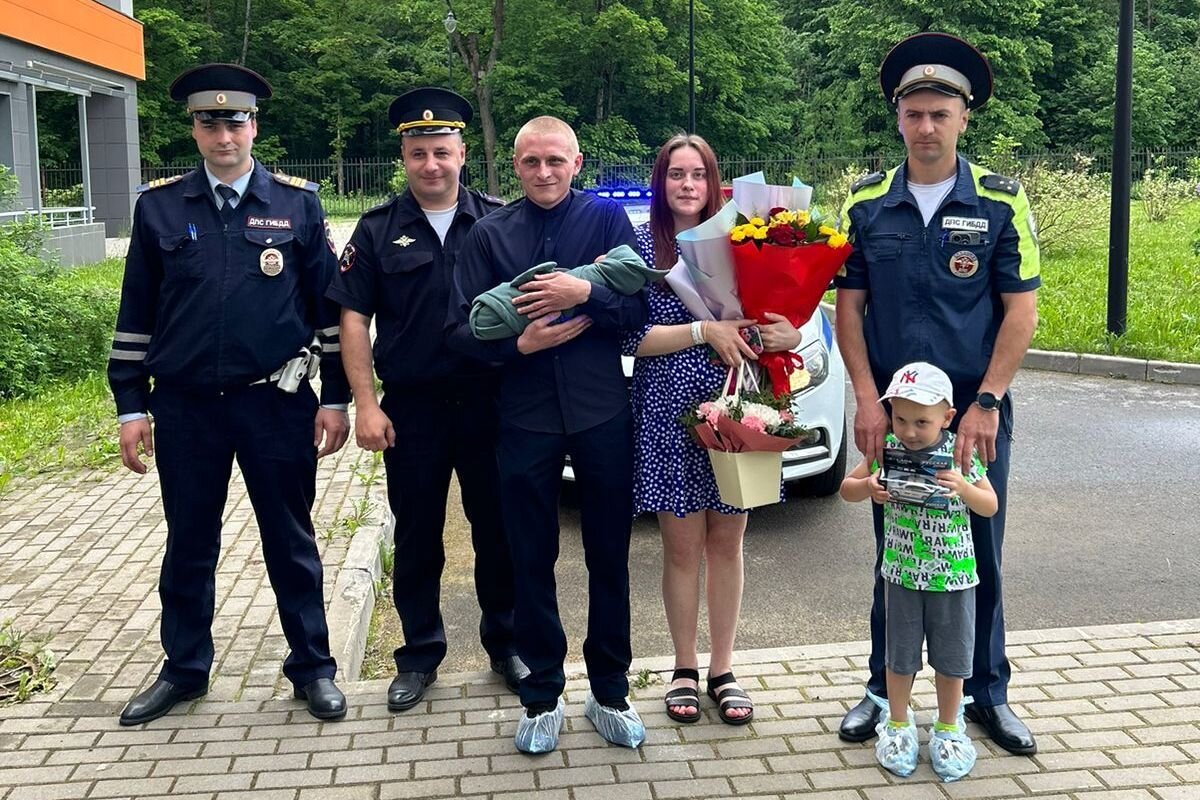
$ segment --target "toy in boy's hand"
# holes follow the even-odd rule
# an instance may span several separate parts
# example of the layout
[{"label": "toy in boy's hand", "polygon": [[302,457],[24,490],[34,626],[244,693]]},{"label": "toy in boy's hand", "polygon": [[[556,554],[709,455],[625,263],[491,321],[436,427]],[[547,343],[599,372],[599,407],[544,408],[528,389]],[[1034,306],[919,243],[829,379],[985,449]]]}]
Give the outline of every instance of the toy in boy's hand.
[{"label": "toy in boy's hand", "polygon": [[[764,350],[760,328],[756,325],[752,325],[747,327],[739,329],[738,332],[742,338],[756,356],[762,354]],[[723,361],[715,349],[711,345],[707,345],[707,350],[709,361],[715,365],[724,365]]]},{"label": "toy in boy's hand", "polygon": [[940,471],[954,468],[952,455],[928,453],[896,448],[886,448],[883,455],[883,466],[879,474],[879,481],[889,493],[891,502],[925,507],[930,509],[947,510],[952,490],[939,484],[936,475]]}]

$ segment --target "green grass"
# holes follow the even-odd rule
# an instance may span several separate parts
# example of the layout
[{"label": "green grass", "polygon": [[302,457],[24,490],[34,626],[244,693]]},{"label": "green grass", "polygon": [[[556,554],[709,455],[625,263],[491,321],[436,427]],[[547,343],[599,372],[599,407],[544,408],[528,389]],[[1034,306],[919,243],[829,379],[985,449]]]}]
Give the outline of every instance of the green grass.
[{"label": "green grass", "polygon": [[[105,364],[97,364],[96,372],[77,382],[68,382],[44,388],[36,396],[0,401],[0,493],[17,476],[28,477],[45,473],[97,467],[119,463],[115,409],[103,370]],[[58,280],[81,286],[119,292],[123,271],[123,260],[109,259],[102,262],[63,271]]]},{"label": "green grass", "polygon": [[1200,201],[1191,201],[1161,223],[1148,223],[1140,203],[1132,206],[1127,321],[1127,333],[1121,337],[1111,337],[1106,333],[1108,237],[1106,225],[1074,249],[1051,250],[1043,255],[1042,272],[1043,287],[1039,292],[1039,324],[1032,346],[1040,349],[1106,354],[1200,364],[1200,257],[1191,244],[1200,237]]},{"label": "green grass", "polygon": [[124,268],[124,259],[112,258],[93,264],[63,270],[61,280],[67,283],[82,287],[109,290],[116,292],[120,291]]},{"label": "green grass", "polygon": [[48,388],[35,397],[10,400],[0,404],[0,492],[17,476],[28,477],[45,473],[104,466],[119,463],[115,411],[104,373],[96,373],[79,382]]}]

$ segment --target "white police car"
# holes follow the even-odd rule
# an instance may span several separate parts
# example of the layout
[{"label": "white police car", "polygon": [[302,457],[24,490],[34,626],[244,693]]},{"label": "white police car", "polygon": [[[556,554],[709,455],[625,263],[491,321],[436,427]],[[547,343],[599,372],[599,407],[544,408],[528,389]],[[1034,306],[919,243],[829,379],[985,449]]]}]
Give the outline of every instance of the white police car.
[{"label": "white police car", "polygon": [[[847,443],[845,397],[845,366],[835,341],[831,322],[819,307],[809,320],[800,327],[801,341],[795,350],[801,357],[811,377],[811,383],[794,397],[793,408],[797,422],[810,431],[810,436],[783,453],[783,478],[786,485],[797,493],[818,496],[827,496],[837,492],[845,472],[847,456]],[[634,358],[625,356],[623,363],[626,380],[631,380]],[[574,473],[568,457],[563,476],[565,480],[574,482]]]}]

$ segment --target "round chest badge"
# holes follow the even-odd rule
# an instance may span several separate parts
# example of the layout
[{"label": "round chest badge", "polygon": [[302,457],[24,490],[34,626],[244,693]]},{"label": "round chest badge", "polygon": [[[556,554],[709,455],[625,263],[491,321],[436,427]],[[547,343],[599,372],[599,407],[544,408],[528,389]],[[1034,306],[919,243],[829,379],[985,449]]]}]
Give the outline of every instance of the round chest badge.
[{"label": "round chest badge", "polygon": [[961,250],[953,254],[949,262],[949,269],[952,274],[960,278],[967,278],[971,277],[977,273],[979,266],[979,260],[976,254],[968,250]]},{"label": "round chest badge", "polygon": [[283,269],[283,260],[281,252],[277,249],[273,248],[268,248],[261,253],[260,258],[260,269],[263,274],[269,277],[274,277],[280,275]]}]

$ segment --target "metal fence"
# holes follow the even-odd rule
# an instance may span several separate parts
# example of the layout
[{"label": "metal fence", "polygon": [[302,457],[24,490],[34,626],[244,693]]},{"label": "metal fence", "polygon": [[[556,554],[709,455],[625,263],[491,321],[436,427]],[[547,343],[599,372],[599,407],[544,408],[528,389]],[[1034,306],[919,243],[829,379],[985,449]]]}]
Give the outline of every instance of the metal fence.
[{"label": "metal fence", "polygon": [[[322,202],[331,216],[352,216],[389,199],[401,165],[394,159],[347,159],[340,163],[330,160],[285,161],[267,164],[268,168],[320,182]],[[720,172],[726,182],[736,176],[762,171],[769,183],[790,182],[795,175],[818,189],[838,181],[850,166],[866,171],[890,168],[904,157],[900,150],[870,155],[816,158],[774,159],[719,158]],[[643,187],[648,184],[654,158],[632,163],[611,163],[587,157],[574,183],[577,188],[611,187]],[[1026,164],[1035,162],[1058,168],[1072,168],[1080,154],[1090,160],[1089,169],[1098,174],[1111,171],[1112,152],[1082,152],[1075,150],[1025,152],[1014,155],[1018,161]],[[42,187],[50,205],[82,205],[81,192],[79,202],[64,202],[73,199],[71,192],[82,183],[82,171],[78,164],[42,169]],[[1182,176],[1192,162],[1200,157],[1199,149],[1143,150],[1133,153],[1131,168],[1135,181],[1150,167],[1160,164]],[[184,173],[197,167],[197,158],[158,165],[144,164],[141,171],[142,182]],[[486,162],[482,159],[469,159],[461,176],[465,186],[487,191]],[[499,195],[507,199],[518,197],[522,191],[508,161],[497,164]],[[967,156],[978,162],[979,154]]]}]

